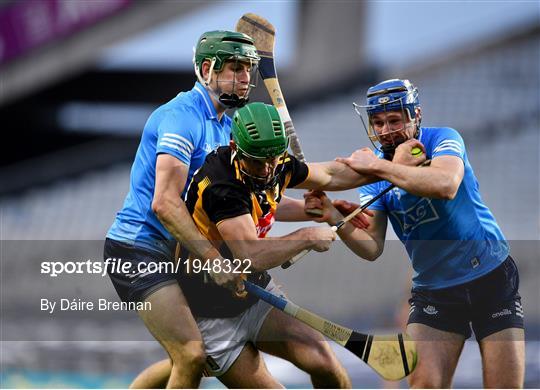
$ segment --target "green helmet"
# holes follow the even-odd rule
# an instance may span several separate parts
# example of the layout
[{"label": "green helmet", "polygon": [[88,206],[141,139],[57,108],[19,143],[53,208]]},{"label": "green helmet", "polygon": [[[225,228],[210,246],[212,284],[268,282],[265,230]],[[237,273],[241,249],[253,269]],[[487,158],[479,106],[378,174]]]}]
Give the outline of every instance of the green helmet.
[{"label": "green helmet", "polygon": [[232,58],[243,60],[258,62],[260,58],[258,55],[253,39],[247,35],[239,32],[220,30],[218,31],[212,31],[202,34],[198,41],[195,51],[194,58],[195,71],[199,74],[201,70],[201,65],[203,61],[207,59],[214,62],[213,70],[221,71],[223,67],[225,60]]},{"label": "green helmet", "polygon": [[237,110],[233,116],[232,125],[232,137],[239,150],[239,156],[261,159],[278,156],[286,151],[288,147],[288,138],[285,133],[284,127],[276,108],[272,105],[257,102],[251,103]]}]

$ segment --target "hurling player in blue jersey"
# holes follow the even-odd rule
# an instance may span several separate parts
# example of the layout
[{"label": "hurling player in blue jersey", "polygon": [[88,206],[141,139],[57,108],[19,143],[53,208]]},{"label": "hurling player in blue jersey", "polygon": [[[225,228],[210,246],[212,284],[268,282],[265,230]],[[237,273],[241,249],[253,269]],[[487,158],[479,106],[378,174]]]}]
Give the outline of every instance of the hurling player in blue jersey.
[{"label": "hurling player in blue jersey", "polygon": [[[202,165],[206,155],[218,146],[229,144],[232,120],[224,114],[226,109],[241,106],[246,103],[259,58],[252,39],[247,35],[230,31],[212,31],[203,34],[198,41],[194,56],[195,73],[198,80],[190,91],[183,92],[153,112],[146,123],[131,171],[129,192],[124,203],[107,235],[104,253],[104,259],[120,259],[131,264],[130,270],[119,272],[119,268],[109,268],[109,275],[118,294],[123,301],[150,301],[152,310],[138,312],[149,330],[167,351],[173,365],[170,377],[162,386],[173,388],[196,388],[199,384],[206,357],[201,336],[173,270],[169,268],[154,273],[145,267],[151,263],[172,263],[176,241],[180,242],[201,259],[221,258],[220,254],[197,229],[182,199],[188,183],[196,170]],[[211,274],[218,285],[230,287],[239,282],[238,275],[230,274]],[[146,388],[144,378],[138,378],[133,385]]]},{"label": "hurling player in blue jersey", "polygon": [[[469,161],[463,140],[456,130],[446,127],[420,127],[422,112],[419,104],[418,91],[408,80],[392,79],[380,83],[368,89],[366,106],[354,105],[358,114],[363,108],[368,117],[362,120],[371,140],[379,146],[377,155],[366,147],[355,152],[350,157],[337,159],[361,173],[377,176],[384,180],[359,188],[361,202],[365,203],[381,192],[391,182],[397,187],[369,206],[374,215],[368,228],[361,231],[347,223],[339,232],[341,239],[360,257],[372,261],[383,253],[388,219],[411,259],[414,273],[407,332],[417,341],[419,364],[409,378],[411,387],[430,388],[446,388],[450,386],[465,340],[471,336],[471,324],[480,347],[483,366],[484,387],[513,388],[523,387],[524,377],[524,348],[523,311],[518,290],[519,276],[505,239],[491,212],[481,199],[477,181]],[[323,207],[325,211],[320,220],[334,225],[343,217],[322,193],[307,199],[306,207]],[[420,167],[410,163],[415,159],[421,164],[426,158],[432,160],[429,166]],[[413,148],[420,148],[424,153],[420,156],[412,156]]]}]

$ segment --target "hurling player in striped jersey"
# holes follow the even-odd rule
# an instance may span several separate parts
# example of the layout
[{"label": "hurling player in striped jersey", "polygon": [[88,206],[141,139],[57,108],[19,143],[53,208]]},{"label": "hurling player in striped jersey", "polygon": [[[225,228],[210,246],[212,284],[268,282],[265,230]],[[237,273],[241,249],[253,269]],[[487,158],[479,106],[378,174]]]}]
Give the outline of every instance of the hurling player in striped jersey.
[{"label": "hurling player in striped jersey", "polygon": [[[523,386],[525,361],[523,311],[518,290],[519,278],[517,267],[509,253],[508,244],[492,213],[481,199],[478,183],[471,166],[463,140],[457,131],[448,127],[424,127],[420,125],[422,117],[417,88],[408,80],[391,79],[380,83],[368,89],[366,106],[354,106],[377,149],[377,154],[367,148],[359,149],[349,157],[337,159],[360,173],[378,176],[384,180],[358,188],[361,204],[372,199],[391,183],[397,186],[368,208],[374,213],[368,229],[356,229],[348,223],[339,231],[339,235],[354,253],[371,262],[383,253],[387,223],[389,219],[396,234],[405,246],[413,266],[412,292],[407,331],[417,342],[419,363],[409,378],[411,387],[430,388],[449,388],[465,341],[471,334],[471,327],[479,344],[482,360],[484,387],[518,388]],[[306,208],[324,208],[324,215],[318,219],[334,225],[343,218],[323,193],[308,194]],[[414,166],[410,160],[423,161],[431,159],[430,166]],[[418,156],[413,155],[415,147],[424,151]]]},{"label": "hurling player in striped jersey", "polygon": [[[173,388],[195,388],[199,385],[206,358],[202,338],[173,270],[167,269],[162,272],[144,272],[147,265],[171,263],[177,241],[181,242],[202,258],[221,258],[220,253],[200,234],[184,204],[182,197],[193,174],[202,165],[207,154],[217,147],[229,143],[231,131],[231,119],[224,113],[227,109],[244,105],[247,101],[259,59],[253,40],[247,35],[232,31],[209,31],[201,35],[196,46],[193,61],[197,81],[190,91],[182,92],[155,110],[146,122],[131,171],[129,192],[107,235],[103,259],[120,259],[133,268],[123,272],[109,268],[109,276],[120,298],[126,302],[150,302],[152,309],[137,311],[147,328],[166,350],[172,362],[172,368],[159,386]],[[211,274],[218,285],[233,285],[242,282],[232,274]],[[145,377],[137,377],[132,387],[149,387]]]},{"label": "hurling player in striped jersey", "polygon": [[[371,176],[360,175],[345,165],[334,161],[308,164],[301,162],[287,152],[289,141],[277,109],[273,106],[262,103],[251,103],[236,111],[233,118],[232,139],[229,146],[218,148],[207,156],[204,164],[194,175],[185,196],[185,204],[201,234],[214,244],[226,258],[221,263],[208,259],[206,269],[200,258],[185,245],[181,245],[178,252],[183,266],[178,275],[178,280],[202,335],[207,356],[205,374],[216,377],[229,388],[279,388],[283,385],[268,371],[260,352],[271,354],[289,361],[309,375],[315,387],[330,388],[347,388],[352,385],[345,370],[322,335],[301,322],[268,305],[254,295],[240,296],[212,282],[209,273],[211,267],[227,268],[229,272],[242,272],[249,281],[278,295],[281,291],[267,271],[284,263],[304,250],[327,251],[336,235],[328,226],[305,227],[279,237],[267,237],[275,221],[292,220],[296,212],[288,206],[284,209],[280,206],[287,188],[312,188],[335,191],[354,188],[374,180]],[[134,385],[140,385],[143,379],[147,388],[154,388],[165,382],[170,370],[170,361],[166,359],[154,364],[143,371]]]}]

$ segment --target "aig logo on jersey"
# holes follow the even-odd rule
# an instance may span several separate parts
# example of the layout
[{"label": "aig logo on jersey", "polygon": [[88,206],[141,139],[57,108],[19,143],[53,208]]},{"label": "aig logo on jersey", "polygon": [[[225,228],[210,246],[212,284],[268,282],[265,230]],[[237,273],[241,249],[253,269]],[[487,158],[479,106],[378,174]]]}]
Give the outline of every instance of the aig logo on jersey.
[{"label": "aig logo on jersey", "polygon": [[401,195],[402,197],[403,190],[402,190],[397,187],[395,187],[392,191],[395,197],[399,200],[401,200]]},{"label": "aig logo on jersey", "polygon": [[203,148],[207,153],[208,154],[219,147],[221,145],[217,142],[214,142],[214,146],[213,147],[210,143],[206,142]]},{"label": "aig logo on jersey", "polygon": [[390,213],[398,222],[400,225],[404,235],[410,234],[414,229],[423,224],[434,221],[439,219],[439,216],[430,199],[426,198],[421,198],[415,205],[404,211],[395,210]]}]

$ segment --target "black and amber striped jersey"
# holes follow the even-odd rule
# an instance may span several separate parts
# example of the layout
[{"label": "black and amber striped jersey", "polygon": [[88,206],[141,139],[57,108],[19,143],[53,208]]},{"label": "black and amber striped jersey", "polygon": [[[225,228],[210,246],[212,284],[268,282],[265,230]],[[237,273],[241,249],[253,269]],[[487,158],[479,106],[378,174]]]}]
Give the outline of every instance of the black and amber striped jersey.
[{"label": "black and amber striped jersey", "polygon": [[[218,247],[222,256],[232,259],[232,254],[224,243],[217,227],[221,221],[247,214],[251,215],[259,237],[264,237],[272,227],[276,210],[285,189],[294,187],[306,180],[310,171],[306,164],[300,162],[292,156],[285,156],[280,160],[276,169],[278,176],[273,188],[262,191],[254,191],[244,181],[237,159],[233,158],[231,149],[227,147],[220,147],[207,156],[204,164],[193,177],[186,195],[186,205],[201,233]],[[251,297],[241,300],[233,297],[230,291],[211,283],[204,283],[211,279],[202,272],[196,274],[192,272],[188,274],[185,269],[180,278],[181,286],[193,312],[196,316],[213,317],[230,317],[238,315],[256,302],[256,298]],[[267,272],[249,274],[248,279],[265,288],[271,278]],[[190,255],[182,251],[182,262]]]}]

